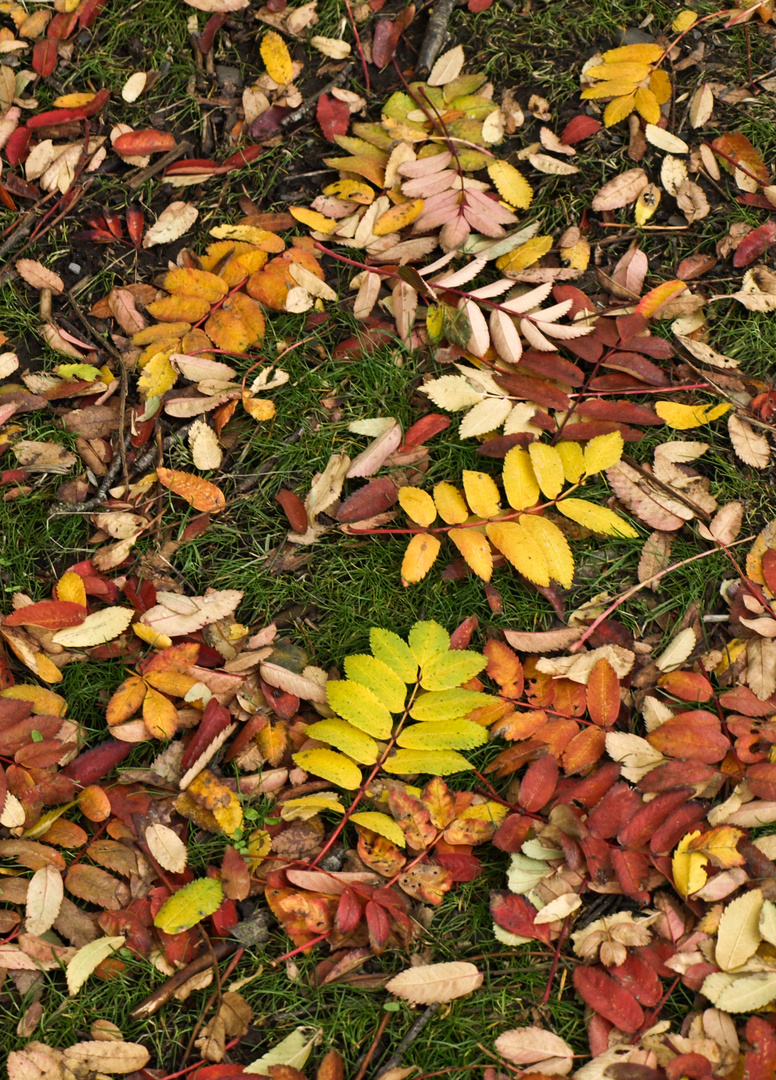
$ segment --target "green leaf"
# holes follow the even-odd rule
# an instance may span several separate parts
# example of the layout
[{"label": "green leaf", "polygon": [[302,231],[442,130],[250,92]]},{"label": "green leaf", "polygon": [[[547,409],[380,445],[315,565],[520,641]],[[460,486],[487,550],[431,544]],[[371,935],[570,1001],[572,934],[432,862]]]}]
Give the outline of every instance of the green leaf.
[{"label": "green leaf", "polygon": [[420,773],[438,776],[445,776],[474,768],[462,755],[452,750],[442,751],[432,751],[408,749],[400,749],[393,755],[388,757],[383,766],[385,772],[392,774],[405,775]]},{"label": "green leaf", "polygon": [[405,683],[414,683],[417,676],[417,664],[409,647],[405,641],[394,632],[381,628],[371,628],[370,633],[370,644],[373,654],[395,672]]},{"label": "green leaf", "polygon": [[395,820],[383,813],[367,811],[356,813],[351,816],[352,821],[382,836],[403,849],[407,844],[403,831]]},{"label": "green leaf", "polygon": [[337,718],[321,720],[307,727],[306,736],[330,744],[360,763],[366,765],[374,764],[377,760],[379,755],[378,745],[371,737],[345,721]]},{"label": "green leaf", "polygon": [[545,861],[533,859],[519,853],[514,853],[511,857],[507,878],[507,884],[510,891],[519,895],[527,893],[537,886],[552,870],[551,866]]},{"label": "green leaf", "polygon": [[434,656],[441,652],[446,652],[450,645],[450,637],[447,631],[439,624],[434,621],[422,621],[417,623],[411,628],[408,638],[409,646],[417,662],[421,667],[425,664]]},{"label": "green leaf", "polygon": [[467,650],[449,650],[434,657],[424,665],[421,680],[421,686],[428,691],[441,691],[455,688],[471,679],[486,667],[487,659],[480,654]]},{"label": "green leaf", "polygon": [[353,790],[359,787],[362,778],[360,769],[351,759],[335,751],[318,748],[314,749],[303,750],[293,755],[294,762],[301,768],[325,779],[347,790]]},{"label": "green leaf", "polygon": [[64,379],[71,380],[78,380],[88,382],[94,381],[100,377],[100,370],[93,365],[87,364],[74,363],[57,365],[56,369],[56,373]]},{"label": "green leaf", "polygon": [[407,691],[405,681],[382,660],[365,654],[358,654],[346,657],[344,665],[347,678],[367,687],[375,694],[392,713],[403,712]]},{"label": "green leaf", "polygon": [[453,720],[465,716],[473,710],[488,704],[495,699],[491,695],[463,689],[454,689],[443,691],[426,693],[418,698],[410,711],[410,716],[414,719],[420,721],[440,721]]},{"label": "green leaf", "polygon": [[397,740],[398,745],[409,749],[422,750],[472,749],[488,742],[488,731],[474,722],[464,719],[457,720],[416,724],[402,731]]},{"label": "green leaf", "polygon": [[393,719],[389,711],[371,690],[364,686],[351,680],[329,680],[326,685],[328,702],[337,714],[374,738],[383,739],[389,738],[393,727]]},{"label": "green leaf", "polygon": [[218,909],[223,899],[223,892],[220,882],[211,878],[196,879],[175,893],[161,906],[154,920],[154,926],[169,934],[176,934],[184,932]]}]

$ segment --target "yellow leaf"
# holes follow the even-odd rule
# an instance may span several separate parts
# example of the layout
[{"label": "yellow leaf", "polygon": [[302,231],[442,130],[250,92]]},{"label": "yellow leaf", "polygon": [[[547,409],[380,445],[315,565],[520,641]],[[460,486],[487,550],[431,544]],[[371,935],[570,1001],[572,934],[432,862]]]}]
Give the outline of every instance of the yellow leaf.
[{"label": "yellow leaf", "polygon": [[604,122],[605,126],[609,127],[613,126],[629,116],[635,110],[635,93],[630,95],[615,98],[607,104],[604,114]]},{"label": "yellow leaf", "polygon": [[577,243],[569,247],[564,247],[560,248],[560,255],[563,265],[581,271],[586,270],[590,259],[591,251],[589,242],[585,238],[580,238]]},{"label": "yellow leaf", "polygon": [[487,665],[487,659],[481,654],[468,649],[448,649],[438,653],[424,662],[421,683],[424,690],[436,692],[455,689],[466,683],[480,673]]},{"label": "yellow leaf", "polygon": [[160,908],[154,920],[154,926],[169,934],[177,934],[189,929],[203,919],[217,910],[223,899],[223,892],[220,882],[212,878],[203,878],[191,882],[173,894]]},{"label": "yellow leaf", "polygon": [[681,294],[687,287],[685,282],[679,279],[674,279],[665,282],[651,290],[643,296],[636,306],[636,313],[648,318],[657,315],[662,307],[675,297]]},{"label": "yellow leaf", "polygon": [[143,641],[155,648],[162,649],[172,647],[172,641],[167,635],[155,630],[151,627],[135,621],[132,625],[133,632]]},{"label": "yellow leaf", "polygon": [[288,49],[283,39],[277,32],[270,30],[263,36],[260,47],[261,56],[270,77],[281,86],[287,85],[293,79],[293,70],[291,57]]},{"label": "yellow leaf", "polygon": [[226,507],[226,501],[223,492],[214,484],[194,474],[178,470],[173,470],[159,466],[156,471],[157,478],[162,485],[188,502],[198,511],[205,512],[218,513]]},{"label": "yellow leaf", "polygon": [[737,850],[737,844],[745,835],[741,830],[731,826],[721,825],[697,837],[689,845],[689,850],[701,852],[708,857],[715,866],[725,869],[735,866],[745,865],[745,857]]},{"label": "yellow leaf", "polygon": [[[398,713],[403,710],[406,698],[406,683],[384,660],[365,654],[353,654],[345,658],[345,673],[347,678],[368,688],[381,700],[390,711]],[[411,681],[415,681],[413,673]]]},{"label": "yellow leaf", "polygon": [[371,204],[375,197],[375,191],[366,182],[350,179],[343,179],[323,187],[323,194],[365,205]]},{"label": "yellow leaf", "polygon": [[638,538],[638,533],[630,524],[614,512],[606,508],[582,499],[574,498],[566,498],[556,503],[556,509],[567,517],[592,531],[606,535],[629,538]]},{"label": "yellow leaf", "polygon": [[326,686],[327,699],[333,710],[356,727],[377,739],[386,739],[390,737],[393,721],[389,710],[369,688],[349,679],[343,680],[329,680]]},{"label": "yellow leaf", "polygon": [[86,593],[83,578],[78,574],[72,571],[68,571],[57,581],[56,590],[57,599],[61,601],[70,601],[86,607]]},{"label": "yellow leaf", "polygon": [[398,745],[407,749],[422,750],[448,750],[471,749],[488,742],[488,733],[486,729],[467,719],[460,718],[452,721],[418,723],[403,730],[397,738]]},{"label": "yellow leaf", "polygon": [[27,684],[17,684],[0,691],[0,697],[27,701],[32,703],[32,714],[37,715],[42,715],[64,717],[67,711],[67,703],[63,697],[51,691],[37,685]]},{"label": "yellow leaf", "polygon": [[595,100],[618,97],[627,97],[634,94],[637,90],[637,84],[632,80],[615,79],[593,85],[582,91],[581,96],[582,100]]},{"label": "yellow leaf", "polygon": [[95,98],[95,93],[83,92],[79,93],[77,92],[58,97],[52,103],[55,108],[62,108],[67,109],[83,107],[91,102]]},{"label": "yellow leaf", "polygon": [[214,344],[219,348],[229,353],[240,354],[244,353],[256,339],[255,335],[250,331],[238,314],[226,310],[222,307],[212,313],[204,325],[204,331]]},{"label": "yellow leaf", "polygon": [[562,460],[556,449],[548,444],[537,442],[529,444],[528,452],[538,484],[543,494],[550,499],[554,499],[559,494],[563,487],[565,479]]},{"label": "yellow leaf", "polygon": [[379,217],[371,230],[375,236],[384,236],[394,232],[398,232],[414,221],[421,213],[425,202],[420,198],[401,204],[392,207]]},{"label": "yellow leaf", "polygon": [[448,482],[440,482],[434,487],[433,496],[437,511],[444,522],[449,525],[456,525],[465,522],[469,515],[469,509],[459,489]]},{"label": "yellow leaf", "polygon": [[455,689],[444,691],[426,693],[418,697],[410,712],[413,719],[424,722],[438,722],[455,720],[466,716],[474,710],[493,703],[495,699],[489,695],[470,690]]},{"label": "yellow leaf", "polygon": [[546,519],[537,515],[528,514],[521,517],[519,522],[535,540],[546,557],[551,578],[565,588],[570,588],[573,583],[574,561],[568,542],[558,526]]},{"label": "yellow leaf", "polygon": [[560,456],[563,467],[565,480],[572,485],[578,483],[585,471],[584,454],[580,444],[573,441],[561,441],[556,444],[556,448]]},{"label": "yellow leaf", "polygon": [[167,273],[162,286],[166,291],[176,296],[193,297],[205,300],[211,305],[221,300],[227,294],[228,288],[221,278],[210,272],[189,267],[177,267]]},{"label": "yellow leaf", "polygon": [[689,430],[711,422],[726,414],[731,408],[731,404],[705,405],[692,406],[666,401],[658,401],[655,405],[655,411],[668,426],[676,430]]},{"label": "yellow leaf", "polygon": [[170,338],[174,340],[191,330],[191,324],[185,321],[160,324],[153,324],[134,334],[131,340],[134,345],[152,345],[162,340]]},{"label": "yellow leaf", "polygon": [[[281,237],[276,234],[252,225],[234,225],[224,224],[211,229],[209,234],[218,240],[249,244],[267,252],[278,253],[285,250],[285,243]],[[213,266],[226,254],[226,249],[219,249],[218,245],[210,244],[207,249],[210,257],[217,256],[214,260]],[[243,249],[236,248],[236,254],[242,254]]]},{"label": "yellow leaf", "polygon": [[630,61],[622,61],[611,63],[605,63],[585,70],[585,76],[597,80],[624,80],[631,82],[639,83],[648,77],[652,69],[649,64]]},{"label": "yellow leaf", "polygon": [[401,573],[402,584],[406,586],[421,581],[426,575],[435,561],[441,546],[440,539],[428,533],[417,533],[412,538],[407,548],[402,562]]},{"label": "yellow leaf", "polygon": [[684,9],[677,14],[672,23],[672,30],[677,33],[683,33],[689,29],[694,25],[698,18],[697,12],[688,9]]},{"label": "yellow leaf", "polygon": [[[362,153],[347,157],[332,157],[323,159],[324,163],[333,169],[362,176],[381,190],[384,186],[385,174],[384,165],[367,154]],[[294,213],[293,208],[289,208],[290,212]]]},{"label": "yellow leaf", "polygon": [[499,160],[491,162],[488,166],[487,170],[492,182],[503,199],[513,207],[526,210],[530,207],[533,196],[533,190],[531,186],[519,170],[507,162]]},{"label": "yellow leaf", "polygon": [[486,582],[490,581],[492,575],[493,563],[490,545],[486,537],[474,529],[452,529],[449,533],[449,537],[458,549],[469,567],[476,575]]},{"label": "yellow leaf", "polygon": [[642,226],[654,215],[659,205],[662,194],[660,188],[653,184],[649,184],[640,194],[634,207],[634,218],[637,225]]},{"label": "yellow leaf", "polygon": [[659,103],[654,93],[648,88],[641,87],[636,90],[635,99],[635,103],[636,109],[646,122],[657,125],[662,115]]},{"label": "yellow leaf", "polygon": [[243,813],[241,804],[236,794],[230,791],[230,797],[227,805],[217,805],[212,808],[213,815],[220,828],[230,839],[243,827]]},{"label": "yellow leaf", "polygon": [[662,46],[655,44],[634,44],[619,47],[606,51],[603,55],[604,61],[608,63],[627,62],[654,63],[660,59],[664,53]]},{"label": "yellow leaf", "polygon": [[552,236],[539,236],[534,238],[519,246],[512,251],[496,260],[496,268],[508,272],[517,272],[527,268],[535,263],[550,251],[554,242]]},{"label": "yellow leaf", "polygon": [[179,322],[196,323],[207,315],[211,306],[210,302],[203,298],[190,296],[186,297],[170,295],[146,304],[146,309],[157,321],[168,323]]},{"label": "yellow leaf", "polygon": [[125,942],[124,936],[98,938],[81,947],[67,964],[66,977],[69,995],[74,996],[101,962],[123,946]]},{"label": "yellow leaf", "polygon": [[230,258],[221,268],[219,276],[230,289],[236,287],[246,278],[258,271],[265,265],[268,259],[268,253],[258,248],[254,248],[241,254],[237,254]]},{"label": "yellow leaf", "polygon": [[138,380],[138,389],[146,398],[160,397],[170,389],[176,383],[178,376],[169,359],[169,355],[165,352],[158,352],[145,366]]},{"label": "yellow leaf", "polygon": [[499,491],[493,479],[488,474],[471,470],[464,470],[462,477],[465,496],[472,513],[481,518],[491,518],[499,512],[500,506]]},{"label": "yellow leaf", "polygon": [[280,809],[280,815],[283,821],[306,820],[320,812],[329,811],[344,815],[345,809],[338,796],[331,792],[324,792],[317,795],[304,796],[286,800]]},{"label": "yellow leaf", "polygon": [[264,422],[273,418],[276,413],[275,404],[271,401],[266,399],[254,398],[248,391],[244,391],[241,399],[243,407],[253,418],[259,422]]},{"label": "yellow leaf", "polygon": [[406,683],[413,683],[416,679],[418,665],[408,644],[394,632],[373,626],[370,630],[370,646],[375,657],[387,666]]},{"label": "yellow leaf", "polygon": [[685,897],[703,887],[707,881],[706,864],[706,857],[700,853],[689,851],[689,844],[701,834],[698,830],[682,838],[677,847],[672,859],[672,874],[675,886],[678,892]]},{"label": "yellow leaf", "polygon": [[584,452],[584,469],[585,475],[589,476],[599,473],[612,466],[621,459],[624,449],[624,439],[618,430],[609,433],[597,436],[587,442]]},{"label": "yellow leaf", "polygon": [[659,104],[661,105],[670,100],[672,89],[670,77],[663,69],[657,69],[652,72],[649,82],[649,87]]},{"label": "yellow leaf", "polygon": [[361,772],[357,765],[349,758],[337,752],[326,749],[319,748],[300,751],[293,755],[293,760],[299,767],[332,783],[347,790],[353,790],[359,787],[361,780]]},{"label": "yellow leaf", "polygon": [[398,500],[402,508],[411,520],[424,528],[430,526],[436,518],[437,510],[433,499],[429,493],[416,487],[404,486],[398,490]]},{"label": "yellow leaf", "polygon": [[535,505],[539,499],[540,489],[531,459],[526,451],[518,445],[510,449],[505,456],[502,478],[507,499],[509,504],[513,509],[520,510],[527,509]]},{"label": "yellow leaf", "polygon": [[434,657],[449,650],[451,641],[449,633],[440,624],[433,620],[423,620],[412,625],[408,637],[408,644],[415,659],[422,669]]},{"label": "yellow leaf", "polygon": [[507,559],[512,565],[530,581],[537,585],[548,586],[550,582],[549,563],[545,554],[531,534],[519,522],[488,523],[487,534],[492,543]]},{"label": "yellow leaf", "polygon": [[426,319],[426,329],[429,336],[432,341],[438,341],[441,337],[444,329],[445,319],[445,309],[444,305],[431,305],[427,308]]},{"label": "yellow leaf", "polygon": [[376,833],[402,848],[406,846],[406,837],[397,822],[386,814],[372,811],[363,811],[351,815],[351,821],[355,824]]},{"label": "yellow leaf", "polygon": [[306,728],[306,735],[310,738],[330,744],[361,764],[368,765],[374,764],[378,758],[378,744],[369,736],[345,721],[337,718],[319,720]]},{"label": "yellow leaf", "polygon": [[383,766],[384,771],[390,774],[407,775],[422,773],[438,776],[445,776],[474,768],[462,755],[453,750],[440,751],[401,749],[394,754],[388,757]]},{"label": "yellow leaf", "polygon": [[148,687],[143,702],[142,715],[147,729],[153,737],[166,740],[171,738],[175,733],[178,723],[177,710],[174,704],[166,697],[155,689]]},{"label": "yellow leaf", "polygon": [[272,839],[267,831],[259,829],[252,831],[248,838],[248,867],[252,874],[255,872],[267,856],[270,854],[272,846]]},{"label": "yellow leaf", "polygon": [[338,224],[337,220],[328,218],[319,212],[303,207],[288,207],[289,211],[294,218],[315,231],[329,234]]}]

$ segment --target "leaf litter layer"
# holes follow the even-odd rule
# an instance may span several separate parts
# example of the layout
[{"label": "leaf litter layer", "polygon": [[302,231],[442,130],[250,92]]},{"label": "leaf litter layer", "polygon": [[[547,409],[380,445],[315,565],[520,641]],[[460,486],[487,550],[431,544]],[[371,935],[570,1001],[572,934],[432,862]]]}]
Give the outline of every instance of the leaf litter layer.
[{"label": "leaf litter layer", "polygon": [[[678,131],[674,109],[684,71],[704,70],[703,32],[694,12],[673,13],[672,37],[603,50],[583,66],[581,107],[561,126],[541,93],[520,99],[470,72],[459,46],[432,63],[426,83],[401,81],[377,118],[352,119],[366,104],[357,92],[327,85],[314,110],[323,137],[339,147],[323,163],[342,174],[307,205],[208,207],[209,237],[197,235],[208,182],[260,162],[280,127],[305,102],[295,84],[310,53],[348,63],[343,39],[316,33],[302,49],[315,9],[263,13],[260,75],[240,96],[225,145],[196,159],[160,113],[121,128],[104,91],[59,93],[54,74],[84,43],[101,5],[55,12],[12,9],[7,53],[30,53],[31,69],[5,66],[6,203],[40,197],[81,225],[83,243],[122,244],[150,272],[79,284],[92,307],[84,309],[40,245],[23,244],[13,269],[39,297],[41,336],[52,362],[31,372],[13,351],[3,354],[5,443],[17,465],[2,476],[15,512],[58,494],[53,514],[91,515],[93,556],[77,561],[65,551],[38,579],[15,582],[5,619],[3,856],[9,865],[1,963],[26,1004],[16,1036],[37,1039],[10,1058],[13,1075],[122,1074],[153,1065],[149,1049],[124,1030],[180,994],[207,992],[187,1050],[209,1063],[198,1076],[237,1074],[251,1040],[251,983],[223,984],[240,960],[282,929],[288,979],[380,990],[433,1009],[483,986],[482,962],[501,955],[491,936],[479,965],[429,944],[453,897],[510,854],[507,888],[490,892],[495,934],[507,957],[537,943],[548,966],[543,1002],[495,1042],[496,1061],[563,1076],[587,1047],[576,1031],[553,1032],[573,990],[585,1005],[590,1062],[574,1075],[724,1075],[771,1060],[776,1042],[766,1016],[734,1024],[774,1000],[770,822],[776,797],[769,728],[776,687],[773,530],[761,483],[770,467],[771,388],[744,353],[720,351],[731,299],[767,328],[775,289],[765,258],[774,237],[768,148],[743,112],[752,91],[707,80],[694,88]],[[362,560],[389,579],[391,532],[409,536],[400,578],[437,606],[454,635],[404,601],[403,637],[376,627],[385,613],[366,595],[354,656],[335,641],[325,655],[310,609],[290,641],[254,613],[226,569],[209,565],[208,536],[225,538],[254,490],[273,495],[290,531],[258,564],[281,584],[283,574],[306,575],[319,559]],[[351,367],[346,387],[329,381],[314,426],[340,434],[313,477],[303,455],[294,477],[276,476],[286,445],[246,476],[249,453],[268,444],[300,350],[311,345],[318,360]],[[50,995],[132,984],[139,961],[169,980],[122,1025],[49,1036]],[[63,694],[79,669],[106,672],[108,740],[85,750],[86,728]],[[414,14],[354,16],[355,55],[386,69]],[[300,1027],[248,1071],[295,1078],[320,1038],[337,1041],[326,1025]],[[205,68],[242,38],[241,2],[190,26]],[[397,414],[352,413],[373,353],[397,367]],[[700,563],[728,574],[720,599],[690,598],[681,613],[660,592]],[[578,593],[605,535],[608,561],[638,558],[638,585]],[[113,169],[151,205],[82,211],[85,175],[109,189]],[[561,231],[547,199],[594,163],[600,182]],[[655,256],[653,231],[701,237],[698,249],[668,269]],[[133,107],[167,71],[136,71],[111,89]],[[350,276],[359,331],[344,341],[333,320]],[[461,554],[442,573],[444,600],[424,582],[446,540]],[[592,244],[620,225],[630,245],[618,261]],[[466,410],[458,435],[480,441],[480,457],[451,438],[448,412]],[[478,654],[478,617],[460,620],[462,595],[489,625]],[[760,4],[761,34],[744,25],[748,46],[768,38],[770,10]],[[681,987],[702,994],[706,1008],[682,1014]],[[322,1080],[344,1074],[335,1050],[317,1066]],[[628,132],[627,161],[609,156],[618,125]],[[749,470],[749,490],[730,481],[732,454]],[[716,235],[694,231],[726,214],[736,218]],[[636,597],[649,630],[620,606]],[[513,568],[497,592],[490,574],[506,562]],[[404,948],[416,961],[388,983]],[[105,737],[102,709],[91,710],[92,733]],[[319,944],[334,951],[299,975]],[[682,1033],[669,1032],[664,1014],[677,1010]],[[486,582],[484,594],[463,583],[470,571]],[[578,563],[568,541],[588,547]]]}]

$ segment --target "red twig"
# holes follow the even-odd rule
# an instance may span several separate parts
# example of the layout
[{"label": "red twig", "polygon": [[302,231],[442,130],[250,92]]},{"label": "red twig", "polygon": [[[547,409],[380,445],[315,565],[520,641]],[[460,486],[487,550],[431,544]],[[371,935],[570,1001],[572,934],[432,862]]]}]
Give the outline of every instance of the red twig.
[{"label": "red twig", "polygon": [[345,0],[345,5],[354,35],[358,52],[360,57],[364,74],[366,91],[370,92],[370,82],[366,57],[363,48],[357,26],[349,0]]}]

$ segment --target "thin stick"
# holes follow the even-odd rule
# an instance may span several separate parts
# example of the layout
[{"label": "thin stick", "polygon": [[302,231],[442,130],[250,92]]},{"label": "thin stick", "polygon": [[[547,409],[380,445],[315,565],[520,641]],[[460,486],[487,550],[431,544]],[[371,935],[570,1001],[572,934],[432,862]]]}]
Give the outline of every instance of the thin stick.
[{"label": "thin stick", "polygon": [[402,1061],[407,1050],[440,1008],[440,1003],[436,1002],[428,1006],[415,1022],[401,1041],[398,1047],[385,1064],[380,1066],[380,1074],[384,1073],[401,1066]]},{"label": "thin stick", "polygon": [[238,949],[237,943],[232,941],[223,941],[217,943],[212,947],[212,951],[204,953],[179,970],[131,1011],[130,1016],[134,1019],[144,1019],[153,1015],[169,1001],[180,987],[191,978],[213,966],[214,958],[219,961],[230,955]]},{"label": "thin stick", "polygon": [[141,186],[146,180],[152,178],[173,162],[184,156],[189,150],[193,149],[192,144],[184,140],[152,164],[130,175],[129,179],[124,181],[127,187],[134,190]]},{"label": "thin stick", "polygon": [[353,1080],[362,1080],[377,1049],[386,1027],[390,1018],[390,1014],[384,1011],[372,1042],[366,1052],[355,1076]]}]

